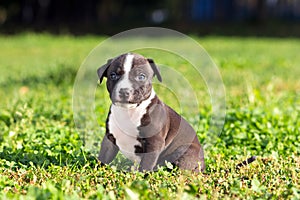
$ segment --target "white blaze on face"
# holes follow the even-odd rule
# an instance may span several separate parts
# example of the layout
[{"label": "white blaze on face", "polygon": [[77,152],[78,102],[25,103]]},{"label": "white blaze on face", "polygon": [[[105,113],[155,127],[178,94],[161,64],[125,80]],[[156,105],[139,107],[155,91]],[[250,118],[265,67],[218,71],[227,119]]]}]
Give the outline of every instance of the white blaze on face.
[{"label": "white blaze on face", "polygon": [[[132,92],[133,89],[132,84],[129,79],[129,73],[131,69],[133,61],[134,55],[130,54],[127,54],[124,62],[123,67],[124,73],[122,78],[117,84],[115,88],[115,93],[117,101],[118,100],[120,100],[119,97],[120,90],[123,88],[125,89],[125,88]],[[124,104],[123,106],[127,107],[126,105]],[[122,106],[121,104],[120,106]]]},{"label": "white blaze on face", "polygon": [[127,75],[127,79],[132,66],[134,55],[130,54],[127,54],[125,60],[124,64],[123,68],[124,66],[125,75]]}]

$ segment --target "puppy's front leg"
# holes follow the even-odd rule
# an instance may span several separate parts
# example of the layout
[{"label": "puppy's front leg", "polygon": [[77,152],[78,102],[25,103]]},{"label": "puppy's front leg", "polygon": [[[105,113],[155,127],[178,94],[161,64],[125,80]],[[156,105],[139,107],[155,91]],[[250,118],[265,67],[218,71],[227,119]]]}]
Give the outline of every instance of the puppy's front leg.
[{"label": "puppy's front leg", "polygon": [[102,142],[100,152],[98,158],[101,162],[101,163],[105,164],[109,164],[114,159],[117,154],[119,150],[119,149],[110,139],[109,141],[108,135],[105,135]]},{"label": "puppy's front leg", "polygon": [[164,140],[159,136],[153,136],[153,137],[145,139],[143,139],[142,144],[143,148],[143,152],[141,155],[141,160],[139,168],[139,171],[144,171],[144,170],[148,171],[152,171],[156,165],[157,163],[158,158],[164,145]]},{"label": "puppy's front leg", "polygon": [[139,168],[140,173],[141,172],[145,170],[146,171],[152,171],[153,169],[156,165],[158,159],[159,153],[153,152],[149,152],[151,153],[145,153],[142,157]]}]

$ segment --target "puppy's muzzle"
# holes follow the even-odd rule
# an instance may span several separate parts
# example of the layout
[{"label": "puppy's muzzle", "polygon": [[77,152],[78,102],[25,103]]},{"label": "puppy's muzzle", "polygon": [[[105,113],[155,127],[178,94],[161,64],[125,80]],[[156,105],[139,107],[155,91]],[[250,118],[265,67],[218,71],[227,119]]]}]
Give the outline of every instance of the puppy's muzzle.
[{"label": "puppy's muzzle", "polygon": [[121,88],[119,91],[119,98],[123,101],[128,101],[130,96],[130,92],[128,88]]}]

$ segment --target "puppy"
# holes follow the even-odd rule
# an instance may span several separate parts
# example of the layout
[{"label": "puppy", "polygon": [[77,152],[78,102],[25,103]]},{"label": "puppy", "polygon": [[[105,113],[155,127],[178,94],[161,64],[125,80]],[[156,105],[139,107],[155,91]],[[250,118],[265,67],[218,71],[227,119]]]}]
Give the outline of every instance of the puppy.
[{"label": "puppy", "polygon": [[98,159],[104,164],[109,164],[115,157],[119,150],[129,159],[138,164],[139,171],[149,171],[156,170],[158,166],[164,166],[166,161],[171,163],[181,169],[190,170],[196,172],[203,172],[205,168],[204,157],[204,153],[195,132],[189,123],[172,109],[161,101],[157,96],[152,86],[152,80],[155,75],[161,83],[162,79],[159,70],[152,59],[148,59],[138,54],[132,53],[126,53],[110,60],[97,71],[101,84],[104,76],[107,78],[106,84],[112,103],[106,121],[106,133],[103,139]]}]

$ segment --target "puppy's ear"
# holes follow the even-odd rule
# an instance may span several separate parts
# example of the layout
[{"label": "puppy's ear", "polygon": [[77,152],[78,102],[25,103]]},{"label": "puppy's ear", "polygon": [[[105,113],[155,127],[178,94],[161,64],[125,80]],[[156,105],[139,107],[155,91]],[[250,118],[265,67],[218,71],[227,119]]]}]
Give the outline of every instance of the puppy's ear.
[{"label": "puppy's ear", "polygon": [[109,59],[106,64],[100,67],[97,71],[98,76],[100,81],[100,85],[102,83],[103,77],[107,77],[107,70],[110,65],[112,61],[112,59]]},{"label": "puppy's ear", "polygon": [[159,69],[158,68],[154,62],[153,59],[147,58],[149,59],[147,59],[154,73],[157,77],[157,78],[161,83],[162,81],[162,80]]}]

